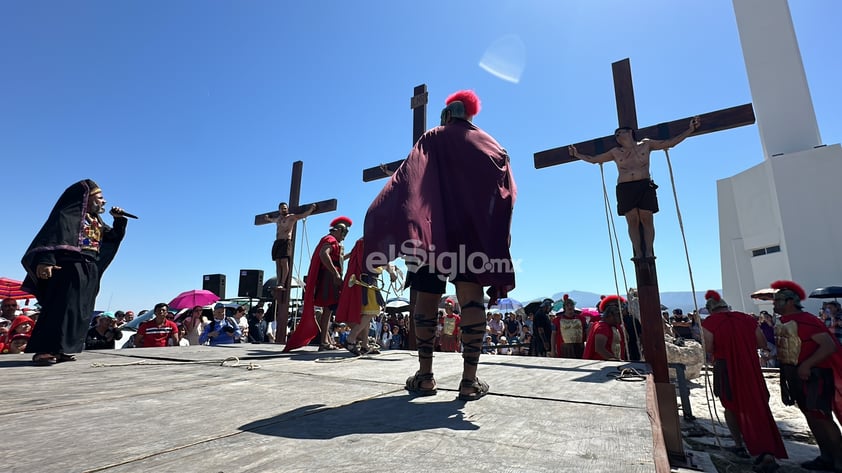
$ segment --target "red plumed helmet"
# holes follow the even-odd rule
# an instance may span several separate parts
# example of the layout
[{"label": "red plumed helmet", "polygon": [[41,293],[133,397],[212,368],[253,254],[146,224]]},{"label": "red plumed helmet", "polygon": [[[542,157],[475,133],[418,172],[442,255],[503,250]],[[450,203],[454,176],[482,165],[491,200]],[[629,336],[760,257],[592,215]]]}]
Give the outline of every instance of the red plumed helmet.
[{"label": "red plumed helmet", "polygon": [[445,102],[446,106],[455,101],[460,101],[464,105],[465,111],[468,115],[474,116],[479,113],[481,106],[480,100],[473,90],[460,90],[448,96]]},{"label": "red plumed helmet", "polygon": [[704,298],[705,300],[712,299],[715,301],[720,301],[721,299],[721,295],[716,291],[712,290],[708,290],[705,294]]},{"label": "red plumed helmet", "polygon": [[563,296],[563,300],[566,301],[569,299],[569,295],[568,294],[564,294]]},{"label": "red plumed helmet", "polygon": [[330,222],[330,226],[331,228],[335,227],[340,224],[343,224],[348,227],[352,226],[352,222],[350,218],[343,216],[341,216],[336,218]]},{"label": "red plumed helmet", "polygon": [[617,304],[618,306],[625,302],[625,299],[617,295],[611,295],[607,296],[603,296],[599,306],[599,312],[604,312],[606,307],[610,304]]},{"label": "red plumed helmet", "polygon": [[804,300],[806,298],[806,294],[803,288],[795,282],[786,280],[779,280],[774,282],[769,286],[773,289],[782,290],[789,290],[793,292],[797,295],[800,300]]}]

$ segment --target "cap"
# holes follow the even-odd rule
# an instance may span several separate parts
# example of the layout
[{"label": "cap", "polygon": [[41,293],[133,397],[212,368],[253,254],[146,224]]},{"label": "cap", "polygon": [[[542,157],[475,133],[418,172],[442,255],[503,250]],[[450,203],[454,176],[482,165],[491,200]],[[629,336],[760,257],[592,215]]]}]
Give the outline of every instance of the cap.
[{"label": "cap", "polygon": [[225,305],[221,303],[216,303],[214,306],[213,310],[224,309],[225,307]]},{"label": "cap", "polygon": [[100,317],[107,317],[113,319],[115,318],[115,314],[113,312],[107,311],[100,314]]}]

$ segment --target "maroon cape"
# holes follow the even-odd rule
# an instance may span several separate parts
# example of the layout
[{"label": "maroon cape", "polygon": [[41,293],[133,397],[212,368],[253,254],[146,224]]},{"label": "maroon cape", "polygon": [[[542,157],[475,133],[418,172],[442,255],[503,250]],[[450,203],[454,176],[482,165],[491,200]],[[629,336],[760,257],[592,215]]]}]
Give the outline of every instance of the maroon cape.
[{"label": "maroon cape", "polygon": [[734,414],[739,424],[746,447],[750,454],[755,455],[770,453],[777,458],[787,458],[787,454],[779,431],[768,404],[769,393],[759,365],[755,332],[758,328],[757,322],[749,315],[739,312],[714,312],[702,321],[702,327],[712,333],[714,338],[713,359],[722,359],[726,362],[729,382],[733,396],[731,400],[720,397],[721,404]]},{"label": "maroon cape", "polygon": [[[478,284],[488,286],[492,304],[498,297],[502,297],[515,286],[515,277],[509,250],[511,216],[516,195],[516,189],[507,152],[489,135],[468,121],[457,119],[451,123],[431,129],[420,138],[404,161],[368,209],[364,226],[366,265],[369,271],[405,254],[424,255],[428,265],[433,256],[453,255],[459,265],[458,272],[476,274]],[[435,267],[437,273],[448,274],[447,268]]]},{"label": "maroon cape", "polygon": [[[335,238],[331,235],[327,235],[321,239],[312,256],[307,276],[301,318],[299,324],[290,336],[283,352],[288,352],[306,345],[317,336],[320,330],[315,318],[315,296],[318,287],[319,273],[322,269],[322,265],[320,255],[321,248],[326,244],[330,244]],[[327,331],[328,327],[323,328]]]},{"label": "maroon cape", "polygon": [[350,254],[349,262],[343,282],[335,318],[336,322],[345,322],[351,324],[357,324],[361,322],[363,286],[357,285],[349,286],[349,281],[352,274],[359,281],[361,277],[363,257],[362,258],[363,246],[363,239],[359,238],[355,244]]},{"label": "maroon cape", "polygon": [[812,340],[812,336],[818,333],[829,333],[837,347],[836,352],[828,358],[820,362],[818,366],[832,368],[834,375],[834,382],[836,393],[834,397],[833,410],[839,423],[842,423],[842,347],[832,332],[825,326],[823,321],[811,314],[803,312],[782,316],[780,322],[785,323],[793,319],[798,325],[798,334],[802,341],[802,348],[798,363],[810,356],[817,347],[817,344]]}]

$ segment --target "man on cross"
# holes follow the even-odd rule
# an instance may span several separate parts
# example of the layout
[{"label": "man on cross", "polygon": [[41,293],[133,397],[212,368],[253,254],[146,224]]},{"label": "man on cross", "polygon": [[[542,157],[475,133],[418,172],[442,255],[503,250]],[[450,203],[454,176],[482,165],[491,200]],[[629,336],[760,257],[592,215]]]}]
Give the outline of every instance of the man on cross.
[{"label": "man on cross", "polygon": [[638,142],[633,128],[622,127],[615,129],[615,138],[618,146],[595,156],[591,156],[579,153],[574,145],[569,145],[569,153],[579,159],[596,164],[614,161],[618,170],[618,183],[616,188],[618,215],[626,217],[635,258],[654,257],[653,245],[655,232],[653,215],[659,211],[656,192],[657,186],[651,178],[650,171],[650,151],[655,150],[664,150],[677,145],[699,128],[701,119],[697,116],[691,119],[688,129],[675,137],[665,140],[654,140],[646,138]]},{"label": "man on cross", "polygon": [[312,204],[308,210],[298,214],[293,214],[289,212],[289,208],[287,202],[281,202],[278,207],[279,215],[276,217],[264,216],[264,221],[267,223],[273,222],[277,224],[276,239],[271,250],[272,258],[276,265],[277,287],[278,290],[284,290],[283,285],[287,279],[289,271],[289,264],[292,234],[295,225],[298,220],[305,218],[315,211],[317,207],[316,204]]}]

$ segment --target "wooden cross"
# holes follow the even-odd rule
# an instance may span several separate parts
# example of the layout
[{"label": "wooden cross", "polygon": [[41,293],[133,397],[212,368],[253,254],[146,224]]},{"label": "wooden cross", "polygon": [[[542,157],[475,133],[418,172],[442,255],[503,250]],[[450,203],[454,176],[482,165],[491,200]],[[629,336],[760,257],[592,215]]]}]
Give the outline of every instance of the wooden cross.
[{"label": "wooden cross", "polygon": [[[641,338],[646,362],[651,364],[667,450],[671,456],[684,459],[674,386],[670,384],[655,263],[654,258],[634,259],[640,307],[642,330]],[[629,58],[612,64],[618,120],[618,127],[628,127],[634,129],[638,140],[645,138],[666,140],[686,130],[692,117],[684,118],[638,129]],[[691,136],[698,135],[753,124],[755,119],[751,103],[700,115],[701,125]],[[578,159],[569,154],[567,146],[534,153],[534,164],[536,169],[572,162]],[[580,153],[596,156],[618,145],[613,134],[596,139],[574,144]]]},{"label": "wooden cross", "polygon": [[[285,287],[287,291],[275,291],[276,323],[275,343],[285,344],[287,339],[287,325],[289,317],[289,296],[291,288],[291,281],[294,256],[297,225],[294,225],[290,242],[289,255],[290,269],[286,275],[285,281],[276,283]],[[303,165],[302,161],[293,162],[293,167],[288,205],[290,213],[295,214],[301,213],[309,209],[314,204],[299,205]],[[337,199],[329,199],[315,203],[316,209],[310,214],[312,215],[335,211],[337,207]],[[267,222],[266,217],[274,218],[280,215],[279,211],[275,211],[261,214],[255,216],[255,225],[261,225],[275,222]]]},{"label": "wooden cross", "polygon": [[[410,107],[413,111],[413,127],[412,144],[414,145],[426,130],[426,106],[428,102],[428,94],[426,84],[422,84],[415,87],[410,102]],[[408,309],[410,312],[408,332],[409,336],[408,345],[409,349],[417,349],[417,341],[415,337],[415,330],[414,309],[416,303],[417,297],[416,291],[410,289],[410,301]],[[368,182],[390,176],[379,166],[363,170],[363,181]],[[386,169],[393,173],[403,163],[403,159],[385,164]]]},{"label": "wooden cross", "polygon": [[[413,111],[413,131],[412,140],[413,146],[426,130],[426,106],[428,102],[427,84],[422,84],[415,87],[410,102],[410,106]],[[368,182],[390,176],[379,167],[381,166],[369,168],[363,170],[363,181]],[[402,163],[403,159],[391,162],[385,165],[386,169],[393,173]]]}]

